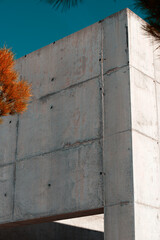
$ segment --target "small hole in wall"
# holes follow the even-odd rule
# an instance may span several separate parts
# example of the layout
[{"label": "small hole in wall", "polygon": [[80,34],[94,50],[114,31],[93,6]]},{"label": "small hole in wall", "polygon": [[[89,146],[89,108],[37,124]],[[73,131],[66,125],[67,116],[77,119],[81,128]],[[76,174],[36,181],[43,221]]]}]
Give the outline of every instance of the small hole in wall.
[{"label": "small hole in wall", "polygon": [[55,79],[54,76],[51,80],[52,83]]},{"label": "small hole in wall", "polygon": [[51,187],[51,184],[49,182],[48,187]]},{"label": "small hole in wall", "polygon": [[52,106],[51,104],[50,109],[53,109],[53,105]]},{"label": "small hole in wall", "polygon": [[7,197],[7,193],[5,193],[4,196]]},{"label": "small hole in wall", "polygon": [[10,125],[12,121],[10,119],[9,123]]}]

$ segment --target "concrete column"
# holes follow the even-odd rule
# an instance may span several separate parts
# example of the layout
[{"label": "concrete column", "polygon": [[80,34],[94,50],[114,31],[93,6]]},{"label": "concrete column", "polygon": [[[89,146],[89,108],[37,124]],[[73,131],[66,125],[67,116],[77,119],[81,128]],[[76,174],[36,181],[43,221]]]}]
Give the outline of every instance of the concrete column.
[{"label": "concrete column", "polygon": [[134,207],[135,229],[135,239],[138,240],[156,240],[160,239],[160,166],[159,143],[159,111],[160,103],[159,80],[158,74],[160,67],[160,51],[156,51],[156,46],[152,38],[145,35],[141,27],[144,22],[136,15],[130,12],[129,15],[129,25],[130,69],[130,82],[131,104],[132,126],[132,150],[134,185]]},{"label": "concrete column", "polygon": [[[104,88],[104,132],[103,159],[105,199],[104,203],[105,221],[105,240],[156,240],[160,239],[160,169],[159,144],[159,122],[160,92],[159,77],[160,61],[153,39],[150,37],[146,37],[141,27],[144,22],[131,11],[127,10],[120,13],[109,18],[103,23],[104,41],[104,72],[103,76]],[[112,26],[112,31],[108,36],[106,24]],[[111,58],[111,66],[110,70],[106,67]]]}]

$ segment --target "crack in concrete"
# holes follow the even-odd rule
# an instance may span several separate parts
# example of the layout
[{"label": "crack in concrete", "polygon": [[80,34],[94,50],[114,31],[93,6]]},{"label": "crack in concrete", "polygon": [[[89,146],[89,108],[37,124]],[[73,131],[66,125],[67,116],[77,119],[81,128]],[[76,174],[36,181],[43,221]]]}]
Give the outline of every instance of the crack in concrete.
[{"label": "crack in concrete", "polygon": [[38,100],[42,101],[47,98],[54,95],[62,92],[66,90],[71,89],[75,87],[79,86],[89,81],[93,80],[100,77],[98,76],[100,75],[97,75],[93,77],[78,83],[73,84],[68,87],[65,88],[52,93],[47,94],[47,95],[42,96],[39,98],[34,100]]},{"label": "crack in concrete", "polygon": [[17,159],[17,162],[23,161],[29,159],[40,156],[43,156],[48,154],[55,153],[61,151],[66,151],[74,149],[79,147],[88,145],[94,143],[95,141],[99,141],[103,138],[102,137],[98,137],[98,138],[91,139],[80,142],[80,141],[78,142],[74,142],[76,143],[70,144],[71,143],[66,144],[61,148],[53,150],[47,152],[43,152],[32,155],[29,155],[23,158],[19,159]]},{"label": "crack in concrete", "polygon": [[160,210],[160,207],[155,206],[148,204],[137,201],[135,201],[136,204],[141,205],[143,206],[152,208]]},{"label": "crack in concrete", "polygon": [[121,69],[127,67],[129,67],[129,64],[124,64],[126,65],[116,67],[108,70],[102,75],[109,75],[115,72],[116,72]]},{"label": "crack in concrete", "polygon": [[155,139],[151,137],[144,133],[143,133],[140,131],[136,129],[134,129],[132,128],[131,130],[140,134],[150,139],[152,139],[152,140],[157,142],[158,144],[159,140],[157,139]]},{"label": "crack in concrete", "polygon": [[118,206],[122,206],[122,207],[130,204],[134,204],[134,202],[130,201],[121,201],[116,203],[110,204],[109,204],[103,207],[111,207]]}]

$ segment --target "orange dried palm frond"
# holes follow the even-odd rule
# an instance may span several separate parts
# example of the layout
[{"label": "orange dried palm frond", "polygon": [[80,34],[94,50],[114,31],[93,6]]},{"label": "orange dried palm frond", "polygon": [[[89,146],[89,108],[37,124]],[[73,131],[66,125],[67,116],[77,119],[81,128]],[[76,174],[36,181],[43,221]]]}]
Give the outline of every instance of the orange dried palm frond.
[{"label": "orange dried palm frond", "polygon": [[23,81],[18,81],[18,74],[14,68],[15,64],[14,56],[11,50],[4,48],[0,50],[0,123],[2,122],[2,118],[3,116],[12,115],[23,112],[27,109],[29,98],[30,100],[31,94],[31,85],[26,82],[27,81],[21,80]]}]

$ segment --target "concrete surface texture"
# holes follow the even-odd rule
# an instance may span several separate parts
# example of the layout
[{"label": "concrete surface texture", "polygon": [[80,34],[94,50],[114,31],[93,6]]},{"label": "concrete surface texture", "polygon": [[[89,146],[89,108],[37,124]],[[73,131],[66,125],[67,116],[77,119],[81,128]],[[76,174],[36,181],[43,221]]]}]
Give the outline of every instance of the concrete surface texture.
[{"label": "concrete surface texture", "polygon": [[30,105],[26,113],[17,117],[6,117],[0,129],[1,138],[0,143],[0,224],[7,226],[14,224],[49,221],[79,216],[100,213],[104,212],[104,240],[160,240],[160,158],[159,154],[160,104],[160,52],[153,38],[146,36],[141,27],[144,21],[127,8],[93,25],[34,52],[17,60],[16,68],[20,73],[20,77],[25,79],[32,83],[33,95]]},{"label": "concrete surface texture", "polygon": [[[104,151],[103,160],[104,172],[106,173],[105,180],[105,201],[104,205],[105,213],[105,240],[120,240],[125,239],[129,240],[133,239],[140,240],[144,239],[149,240],[156,240],[160,239],[160,176],[159,131],[160,117],[159,113],[160,109],[160,83],[159,79],[160,59],[160,52],[153,38],[146,35],[142,28],[143,20],[130,11],[127,11],[127,17],[122,20],[123,12],[116,18],[112,17],[105,20],[111,23],[115,27],[110,36],[110,40],[108,40],[107,34],[104,34],[104,46],[108,49],[113,49],[112,44],[112,39],[119,39],[118,31],[122,28],[126,28],[126,34],[120,37],[122,42],[120,45],[116,44],[114,57],[117,64],[111,66],[113,69],[104,75],[104,90],[105,94],[104,99]],[[107,60],[107,50],[103,57]],[[126,57],[126,52],[128,55],[128,60]]]}]

